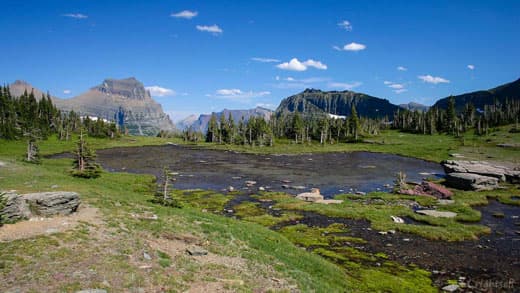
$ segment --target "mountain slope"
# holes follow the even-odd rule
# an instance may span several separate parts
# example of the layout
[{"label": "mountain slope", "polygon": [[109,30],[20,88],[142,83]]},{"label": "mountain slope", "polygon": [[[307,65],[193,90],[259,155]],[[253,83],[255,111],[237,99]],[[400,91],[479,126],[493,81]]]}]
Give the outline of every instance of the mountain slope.
[{"label": "mountain slope", "polygon": [[[234,110],[224,109],[223,111],[215,113],[218,120],[223,114],[226,119],[231,114],[236,124],[243,118],[246,123],[251,117],[262,117],[268,121],[271,117],[274,111],[264,108],[260,107],[256,107],[256,108],[244,110]],[[186,129],[191,127],[192,130],[205,132],[207,130],[208,124],[212,114],[201,114],[198,119],[191,124]]]},{"label": "mountain slope", "polygon": [[[33,92],[36,99],[39,100],[42,98],[42,95],[47,95],[44,92],[28,83],[28,82],[21,80],[16,80],[15,82],[9,85],[9,89],[12,96],[17,97],[22,96],[26,90],[28,94],[29,93]],[[60,99],[59,98],[51,96],[51,99],[55,101]]]},{"label": "mountain slope", "polygon": [[301,93],[288,97],[281,102],[275,113],[279,115],[289,112],[298,112],[306,114],[313,114],[326,113],[343,116],[350,116],[352,105],[355,105],[357,111],[360,116],[375,118],[376,117],[392,116],[399,107],[389,102],[388,100],[350,91],[334,91],[326,92],[314,89],[307,89]]},{"label": "mountain slope", "polygon": [[[507,99],[511,100],[516,99],[516,100],[520,99],[520,79],[488,90],[477,91],[454,96],[457,111],[459,111],[463,109],[466,103],[471,103],[478,109],[483,109],[485,105],[490,105],[494,103],[495,99],[502,103]],[[447,97],[437,101],[432,107],[447,108],[449,97]]]},{"label": "mountain slope", "polygon": [[419,103],[414,102],[410,102],[406,104],[400,104],[399,107],[400,107],[407,110],[414,111],[427,111],[429,108],[430,107]]}]

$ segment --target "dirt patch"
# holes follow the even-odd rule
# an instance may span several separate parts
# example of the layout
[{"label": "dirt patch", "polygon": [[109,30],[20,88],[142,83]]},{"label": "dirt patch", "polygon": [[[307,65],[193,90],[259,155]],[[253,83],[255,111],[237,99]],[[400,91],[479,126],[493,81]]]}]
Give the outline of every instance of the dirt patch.
[{"label": "dirt patch", "polygon": [[59,216],[48,218],[33,218],[13,224],[6,224],[0,228],[0,242],[5,242],[22,239],[25,239],[37,236],[62,232],[66,231],[75,227],[81,222],[87,222],[96,225],[102,223],[98,209],[96,208],[85,205],[81,205],[77,212],[68,216]]}]

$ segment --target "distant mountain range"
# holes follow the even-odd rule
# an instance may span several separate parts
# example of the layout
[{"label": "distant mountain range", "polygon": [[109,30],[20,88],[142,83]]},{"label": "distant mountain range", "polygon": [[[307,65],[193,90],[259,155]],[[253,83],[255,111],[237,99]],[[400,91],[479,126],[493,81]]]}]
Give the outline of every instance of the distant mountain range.
[{"label": "distant mountain range", "polygon": [[418,103],[414,102],[410,102],[406,104],[400,104],[399,107],[400,107],[407,110],[414,111],[426,111],[431,107]]},{"label": "distant mountain range", "polygon": [[[508,83],[502,85],[488,90],[484,90],[467,93],[455,96],[454,96],[457,111],[461,111],[464,107],[466,103],[471,103],[478,109],[483,109],[485,105],[491,105],[496,100],[502,103],[507,99],[514,100],[520,99],[520,78],[518,80]],[[446,97],[437,101],[432,107],[447,108],[448,102],[450,97]]]},{"label": "distant mountain range", "polygon": [[[70,99],[61,99],[53,96],[53,100],[57,107],[63,111],[68,111],[73,110],[81,115],[85,115],[92,116],[109,120],[114,120],[116,114],[121,110],[124,114],[124,123],[130,134],[139,135],[156,135],[161,129],[171,131],[176,130],[168,115],[165,114],[160,104],[153,100],[149,92],[145,89],[143,84],[134,78],[130,77],[125,79],[106,79],[99,85],[92,88],[88,91]],[[25,90],[29,91],[33,90],[36,97],[41,98],[42,91],[33,87],[29,83],[22,81],[17,81],[9,86],[13,96],[21,96]]]},{"label": "distant mountain range", "polygon": [[[268,121],[271,117],[274,111],[264,108],[260,107],[256,107],[256,108],[244,110],[234,110],[224,109],[223,111],[214,113],[219,120],[222,115],[227,119],[231,113],[231,115],[236,124],[243,118],[245,123],[252,117],[262,117]],[[209,121],[213,113],[211,114],[201,114],[198,118],[194,120],[193,114],[177,123],[177,127],[182,130],[190,128],[195,131],[200,131],[205,132],[207,129]]]},{"label": "distant mountain range", "polygon": [[[155,135],[160,129],[172,131],[176,129],[168,116],[164,112],[160,104],[154,101],[141,82],[132,77],[125,79],[105,79],[103,83],[76,97],[69,99],[52,98],[58,108],[66,111],[73,110],[82,114],[112,120],[117,112],[121,109],[125,114],[125,124],[131,134],[146,135]],[[282,115],[288,113],[297,112],[307,114],[325,114],[331,117],[345,117],[350,116],[352,104],[356,106],[357,113],[361,116],[374,118],[387,116],[391,118],[396,110],[401,108],[411,110],[426,111],[429,107],[421,104],[412,102],[407,104],[395,105],[384,99],[351,91],[323,91],[315,89],[307,89],[300,93],[283,99],[275,112],[271,110],[259,107],[245,110],[225,110],[215,113],[218,119],[224,114],[226,118],[231,114],[236,123],[243,117],[246,122],[253,116],[260,116],[267,120],[273,115]],[[520,79],[491,89],[473,92],[454,96],[457,110],[462,110],[465,104],[470,102],[477,108],[483,109],[485,104],[493,104],[495,100],[503,102],[507,99],[520,99]],[[191,115],[177,123],[177,128],[181,130],[190,128],[196,131],[206,132],[212,114],[203,114],[199,116]],[[13,96],[20,96],[25,91],[29,92],[33,91],[38,100],[45,93],[24,81],[17,81],[10,85],[10,89]],[[431,107],[447,108],[449,96],[438,101]]]},{"label": "distant mountain range", "polygon": [[276,110],[276,115],[282,115],[291,112],[296,112],[308,114],[331,114],[341,116],[350,116],[352,105],[356,107],[358,115],[373,118],[386,116],[391,117],[399,107],[397,105],[391,104],[388,100],[375,97],[366,94],[349,91],[329,91],[327,92],[315,89],[307,89],[302,92],[284,99]]}]

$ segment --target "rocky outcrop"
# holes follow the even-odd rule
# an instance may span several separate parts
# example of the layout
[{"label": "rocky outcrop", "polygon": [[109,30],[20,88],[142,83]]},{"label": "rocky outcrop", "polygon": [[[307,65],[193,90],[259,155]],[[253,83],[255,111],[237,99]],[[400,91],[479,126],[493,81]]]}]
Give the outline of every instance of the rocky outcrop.
[{"label": "rocky outcrop", "polygon": [[446,184],[454,188],[464,190],[473,190],[477,191],[486,190],[491,190],[495,189],[499,187],[498,183],[499,179],[495,177],[486,176],[470,173],[449,173],[446,177]]},{"label": "rocky outcrop", "polygon": [[[505,181],[516,184],[520,183],[520,171],[512,168],[493,164],[483,161],[473,161],[451,160],[446,160],[442,164],[447,174],[447,184],[455,188],[470,190],[490,190],[498,187],[498,181]],[[489,179],[493,178],[497,180]]]},{"label": "rocky outcrop", "polygon": [[80,203],[80,199],[78,194],[74,192],[49,192],[35,193],[20,195],[14,192],[9,192],[3,195],[7,202],[4,207],[0,212],[1,217],[6,222],[14,222],[18,220],[31,218],[32,217],[46,217],[58,215],[68,215],[77,211]]},{"label": "rocky outcrop", "polygon": [[399,192],[401,194],[413,195],[418,196],[433,196],[439,199],[449,199],[453,196],[453,192],[442,186],[432,182],[424,181],[422,183],[417,185],[412,189],[400,189]]}]

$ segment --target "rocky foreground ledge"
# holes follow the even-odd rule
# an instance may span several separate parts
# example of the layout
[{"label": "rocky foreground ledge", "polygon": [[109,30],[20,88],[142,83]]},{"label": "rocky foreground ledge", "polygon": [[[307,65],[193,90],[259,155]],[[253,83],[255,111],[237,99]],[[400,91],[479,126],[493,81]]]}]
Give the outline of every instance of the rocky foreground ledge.
[{"label": "rocky foreground ledge", "polygon": [[14,222],[19,220],[28,219],[36,217],[47,217],[59,215],[67,215],[76,212],[81,202],[79,196],[76,192],[67,192],[63,191],[22,194],[23,195],[18,194],[14,191],[4,192],[3,197],[5,200],[5,206],[0,212],[0,217],[6,222]]},{"label": "rocky foreground ledge", "polygon": [[499,188],[499,182],[508,182],[514,184],[520,184],[520,169],[502,166],[483,161],[474,161],[448,160],[443,162],[441,162],[447,175],[446,178],[446,184],[451,187],[463,190],[491,190]]}]

